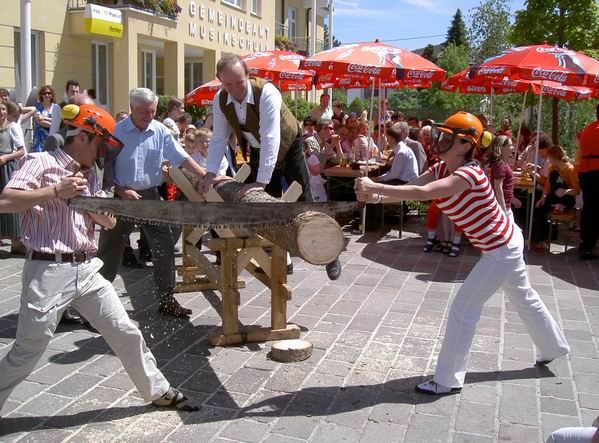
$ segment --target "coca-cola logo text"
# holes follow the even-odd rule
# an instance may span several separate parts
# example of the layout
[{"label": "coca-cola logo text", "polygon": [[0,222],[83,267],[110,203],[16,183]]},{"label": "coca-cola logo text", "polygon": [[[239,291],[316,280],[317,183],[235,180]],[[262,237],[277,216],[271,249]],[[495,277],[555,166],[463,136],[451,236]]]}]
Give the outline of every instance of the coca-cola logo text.
[{"label": "coca-cola logo text", "polygon": [[502,66],[497,66],[499,67],[481,67],[477,72],[478,74],[491,75],[498,74],[502,74],[505,72],[506,68]]},{"label": "coca-cola logo text", "polygon": [[484,93],[486,92],[486,88],[482,86],[467,86],[466,89],[467,92],[479,92]]},{"label": "coca-cola logo text", "polygon": [[532,74],[532,78],[540,78],[560,82],[565,82],[568,77],[568,73],[563,71],[547,69],[542,68],[538,67],[533,69]]},{"label": "coca-cola logo text", "polygon": [[310,60],[308,60],[304,62],[305,67],[319,67],[322,65],[322,61]]},{"label": "coca-cola logo text", "polygon": [[381,68],[379,67],[368,65],[364,65],[352,63],[348,65],[347,72],[350,73],[361,73],[366,74],[377,75],[381,73]]},{"label": "coca-cola logo text", "polygon": [[564,97],[567,95],[567,91],[563,89],[558,88],[549,86],[543,86],[543,93],[548,94],[559,97]]},{"label": "coca-cola logo text", "polygon": [[283,79],[299,80],[303,80],[306,76],[302,73],[300,73],[288,72],[284,71],[280,73],[280,78]]},{"label": "coca-cola logo text", "polygon": [[429,71],[410,70],[407,74],[407,78],[410,79],[432,79],[435,72]]}]

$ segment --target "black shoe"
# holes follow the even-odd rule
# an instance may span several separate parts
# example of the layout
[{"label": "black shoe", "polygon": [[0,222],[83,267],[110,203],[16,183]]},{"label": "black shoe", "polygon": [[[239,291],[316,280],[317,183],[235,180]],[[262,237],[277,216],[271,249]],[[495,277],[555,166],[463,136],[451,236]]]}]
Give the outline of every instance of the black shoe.
[{"label": "black shoe", "polygon": [[587,251],[580,251],[579,256],[579,260],[587,261],[590,260],[595,260],[599,258],[599,256],[591,252]]},{"label": "black shoe", "polygon": [[434,239],[428,238],[426,243],[424,247],[423,248],[423,252],[430,252],[434,249],[438,242],[437,238],[436,237],[432,238]]},{"label": "black shoe", "polygon": [[192,314],[192,310],[183,307],[179,304],[177,300],[173,299],[172,300],[164,303],[161,303],[159,307],[159,311],[162,315],[175,316],[173,317],[186,318]]},{"label": "black shoe", "polygon": [[76,310],[70,306],[69,305],[63,313],[61,319],[61,323],[66,324],[81,324],[82,320],[80,316]]},{"label": "black shoe", "polygon": [[336,260],[326,265],[326,269],[328,277],[331,280],[336,280],[340,277],[342,269],[341,266],[339,259],[336,259]]},{"label": "black shoe", "polygon": [[130,254],[126,255],[123,256],[123,258],[122,265],[126,267],[135,268],[139,269],[144,267],[143,263],[139,262],[133,253]]}]

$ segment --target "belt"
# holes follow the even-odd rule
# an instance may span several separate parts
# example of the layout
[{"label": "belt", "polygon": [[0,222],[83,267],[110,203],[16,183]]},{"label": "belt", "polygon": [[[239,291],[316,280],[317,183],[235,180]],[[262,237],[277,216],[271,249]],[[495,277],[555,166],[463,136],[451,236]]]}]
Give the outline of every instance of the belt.
[{"label": "belt", "polygon": [[30,260],[39,260],[56,262],[61,263],[80,263],[88,261],[92,258],[92,254],[87,252],[61,253],[57,253],[53,254],[49,253],[45,253],[37,251],[28,250],[26,254],[26,258]]}]

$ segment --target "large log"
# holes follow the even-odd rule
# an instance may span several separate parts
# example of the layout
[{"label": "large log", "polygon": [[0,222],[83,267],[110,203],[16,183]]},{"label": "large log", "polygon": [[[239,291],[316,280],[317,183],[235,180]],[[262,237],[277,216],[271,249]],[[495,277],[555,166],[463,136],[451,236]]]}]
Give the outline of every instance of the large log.
[{"label": "large log", "polygon": [[[292,255],[297,256],[312,264],[321,265],[330,263],[336,259],[345,247],[346,243],[340,225],[331,217],[323,213],[312,211],[306,211],[295,217],[289,224],[268,226],[252,229],[252,231],[284,249]],[[233,180],[229,180],[216,184],[215,189],[222,199],[229,202],[266,203],[278,204],[282,201],[262,191],[250,192],[240,199],[238,197],[238,191],[245,185]],[[184,171],[187,178],[195,187],[198,182],[198,178]]]}]

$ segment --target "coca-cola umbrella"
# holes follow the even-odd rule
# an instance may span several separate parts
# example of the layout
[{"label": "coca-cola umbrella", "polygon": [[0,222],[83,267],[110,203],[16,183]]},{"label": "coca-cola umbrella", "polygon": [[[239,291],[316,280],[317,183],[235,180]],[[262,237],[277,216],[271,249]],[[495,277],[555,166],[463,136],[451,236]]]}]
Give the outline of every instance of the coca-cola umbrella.
[{"label": "coca-cola umbrella", "polygon": [[[498,54],[488,58],[470,68],[469,74],[471,78],[481,77],[502,78],[507,76],[511,79],[519,79],[540,81],[541,87],[539,94],[539,111],[537,117],[537,131],[541,130],[542,98],[544,94],[544,82],[553,81],[566,86],[599,86],[599,61],[578,52],[568,49],[544,44],[509,48]],[[532,218],[534,198],[531,205],[529,226],[532,226]],[[538,137],[535,149],[535,165],[538,158]],[[528,247],[531,247],[531,236],[532,228],[528,234]],[[533,186],[536,186],[536,173],[533,179]]]},{"label": "coca-cola umbrella", "polygon": [[250,75],[271,80],[275,84],[287,80],[301,81],[304,80],[311,80],[314,74],[312,72],[305,70],[299,68],[299,64],[305,57],[294,52],[277,50],[271,51],[262,51],[254,52],[243,57],[242,58],[248,67]]},{"label": "coca-cola umbrella", "polygon": [[511,80],[506,77],[500,80],[494,78],[478,77],[470,78],[468,74],[470,68],[467,68],[450,77],[440,85],[440,90],[448,92],[453,92],[458,91],[462,93],[473,94],[504,94],[530,91],[534,94],[539,95],[542,89],[543,95],[568,100],[580,100],[592,98],[594,92],[591,88],[575,86],[567,86],[557,82],[549,81]]},{"label": "coca-cola umbrella", "polygon": [[473,78],[480,77],[502,78],[507,76],[511,79],[520,79],[538,81],[554,81],[564,85],[573,86],[582,86],[599,87],[599,61],[579,52],[569,49],[545,44],[509,48],[472,66],[469,71],[469,76]]},{"label": "coca-cola umbrella", "polygon": [[299,62],[301,69],[313,70],[316,74],[321,76],[330,73],[338,77],[355,77],[384,79],[393,78],[397,80],[418,80],[441,81],[445,78],[445,71],[430,61],[408,50],[376,41],[362,43],[343,45],[316,54]]},{"label": "coca-cola umbrella", "polygon": [[[185,96],[185,103],[187,104],[199,106],[211,106],[213,98],[222,87],[221,83],[218,79],[214,79],[196,88]],[[310,78],[300,80],[280,80],[277,85],[281,91],[285,92],[290,91],[309,91],[312,86],[312,79]]]}]

